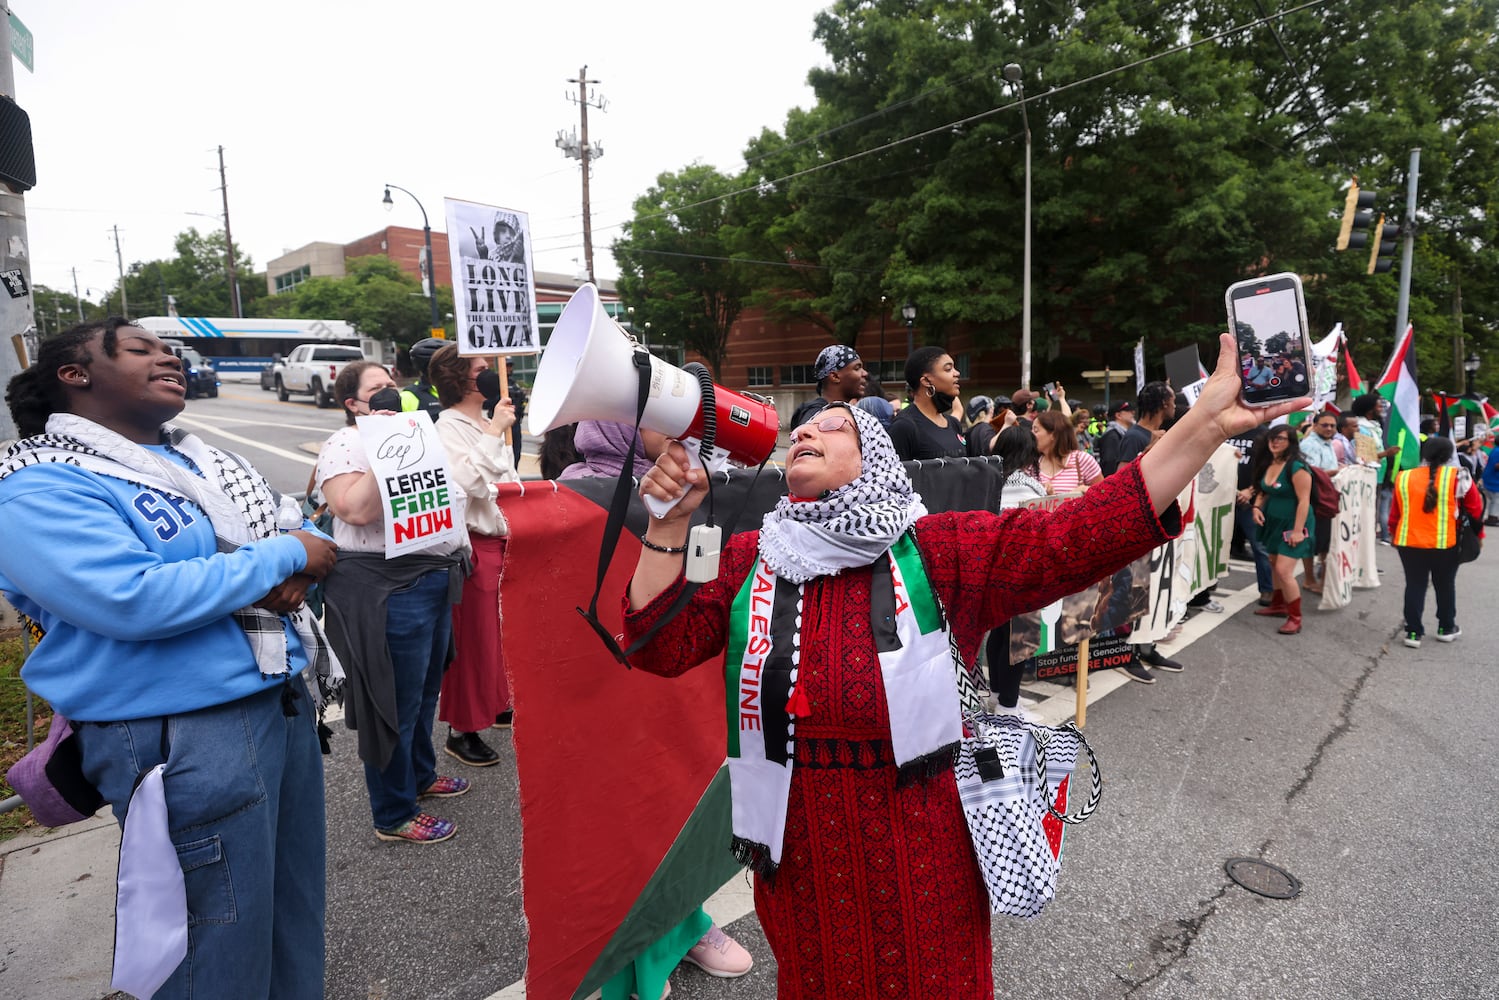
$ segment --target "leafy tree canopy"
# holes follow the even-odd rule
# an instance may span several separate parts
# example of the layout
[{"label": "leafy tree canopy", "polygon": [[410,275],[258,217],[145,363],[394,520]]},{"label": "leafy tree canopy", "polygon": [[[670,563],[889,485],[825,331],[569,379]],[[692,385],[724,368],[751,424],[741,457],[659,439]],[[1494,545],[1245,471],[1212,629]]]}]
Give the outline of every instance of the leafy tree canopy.
[{"label": "leafy tree canopy", "polygon": [[[779,316],[811,318],[845,341],[886,303],[916,302],[922,334],[938,341],[962,324],[989,347],[1011,351],[1019,340],[1026,134],[1032,158],[1033,321],[1036,356],[1062,340],[1095,340],[1109,363],[1126,364],[1132,344],[1143,337],[1151,354],[1211,338],[1224,323],[1223,288],[1246,276],[1288,269],[1304,276],[1314,333],[1342,321],[1362,366],[1375,369],[1393,346],[1398,274],[1367,276],[1367,253],[1332,251],[1348,177],[1379,193],[1378,210],[1417,233],[1410,304],[1423,383],[1460,385],[1457,356],[1474,348],[1486,359],[1478,384],[1499,387],[1499,107],[1499,1],[1327,0],[1264,22],[1269,8],[1255,0],[1104,0],[1080,6],[990,4],[963,0],[838,0],[814,21],[829,61],[808,74],[817,102],[749,141],[741,175],[663,174],[617,247],[626,299],[649,315],[660,299],[763,304]],[[704,227],[660,224],[671,188],[688,200],[724,199],[692,210]],[[1421,147],[1419,207],[1415,219],[1403,219],[1409,150]],[[1008,63],[1019,64],[1027,102],[1002,73]]]},{"label": "leafy tree canopy", "polygon": [[[341,319],[351,323],[362,335],[395,342],[405,348],[429,336],[431,317],[430,305],[419,280],[401,270],[398,264],[382,254],[346,260],[345,277],[313,277],[298,284],[291,291],[265,298],[259,303],[262,315],[289,318]],[[446,317],[453,309],[451,288],[438,288],[439,314]]]}]

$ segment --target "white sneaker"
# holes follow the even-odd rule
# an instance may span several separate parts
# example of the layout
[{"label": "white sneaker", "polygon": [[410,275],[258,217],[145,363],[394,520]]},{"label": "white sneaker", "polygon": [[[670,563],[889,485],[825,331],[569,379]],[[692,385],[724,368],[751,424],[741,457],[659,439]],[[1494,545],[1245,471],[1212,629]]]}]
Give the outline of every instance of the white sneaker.
[{"label": "white sneaker", "polygon": [[1215,614],[1223,614],[1226,607],[1215,599],[1211,599],[1207,602],[1200,606],[1200,610]]},{"label": "white sneaker", "polygon": [[997,704],[993,714],[1000,716],[1013,716],[1027,722],[1032,721],[1031,717],[1025,707],[1023,701],[1018,701],[1015,706],[1005,706]]},{"label": "white sneaker", "polygon": [[1436,641],[1446,643],[1450,643],[1456,641],[1462,634],[1461,627],[1455,626],[1450,632],[1439,628],[1435,636]]}]

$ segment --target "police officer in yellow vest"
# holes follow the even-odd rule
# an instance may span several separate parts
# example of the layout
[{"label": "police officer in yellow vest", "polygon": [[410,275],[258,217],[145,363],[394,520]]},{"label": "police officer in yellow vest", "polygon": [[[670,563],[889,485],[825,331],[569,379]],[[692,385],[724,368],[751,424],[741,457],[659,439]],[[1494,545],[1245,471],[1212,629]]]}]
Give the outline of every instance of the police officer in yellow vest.
[{"label": "police officer in yellow vest", "polygon": [[435,423],[442,408],[438,398],[437,391],[428,378],[428,365],[436,351],[451,342],[436,338],[427,338],[413,345],[409,352],[412,364],[418,375],[418,381],[400,392],[403,413],[423,409]]},{"label": "police officer in yellow vest", "polygon": [[1454,452],[1451,439],[1434,435],[1421,444],[1421,465],[1395,474],[1389,529],[1405,572],[1404,645],[1419,649],[1424,633],[1422,618],[1429,580],[1436,597],[1438,630],[1435,638],[1440,642],[1454,642],[1462,633],[1456,622],[1456,577],[1460,562],[1457,546],[1459,508],[1481,522],[1483,504],[1468,472],[1451,462]]}]

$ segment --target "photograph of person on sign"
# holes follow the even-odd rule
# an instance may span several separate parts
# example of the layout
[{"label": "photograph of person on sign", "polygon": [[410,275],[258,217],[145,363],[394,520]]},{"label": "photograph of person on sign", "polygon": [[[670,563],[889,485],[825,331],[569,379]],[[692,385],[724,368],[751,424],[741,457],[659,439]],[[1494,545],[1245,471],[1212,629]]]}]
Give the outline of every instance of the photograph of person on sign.
[{"label": "photograph of person on sign", "polygon": [[457,343],[461,354],[474,355],[533,353],[540,348],[528,214],[490,205],[444,199],[453,279]]}]

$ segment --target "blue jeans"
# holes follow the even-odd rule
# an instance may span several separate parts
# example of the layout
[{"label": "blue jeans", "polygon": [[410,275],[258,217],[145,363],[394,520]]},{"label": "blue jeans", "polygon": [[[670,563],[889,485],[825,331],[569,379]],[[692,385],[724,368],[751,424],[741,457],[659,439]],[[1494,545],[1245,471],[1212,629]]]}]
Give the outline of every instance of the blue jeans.
[{"label": "blue jeans", "polygon": [[448,571],[436,570],[426,573],[411,586],[390,596],[387,605],[386,637],[394,674],[399,741],[383,771],[365,763],[364,768],[375,828],[392,831],[418,814],[417,796],[437,779],[435,754],[431,736],[451,635],[451,609],[448,603]]},{"label": "blue jeans", "polygon": [[1236,528],[1243,534],[1250,549],[1254,561],[1258,591],[1262,593],[1271,592],[1274,588],[1271,568],[1267,549],[1259,538],[1259,527],[1253,520],[1253,504],[1246,503],[1235,505],[1235,514]]},{"label": "blue jeans", "polygon": [[[183,866],[189,916],[187,956],[155,998],[321,998],[324,980],[325,828],[323,769],[312,704],[301,679],[267,681],[265,692],[224,705],[162,718],[78,725],[85,771],[123,824],[137,774],[165,761],[164,784],[171,837]],[[293,716],[283,711],[283,690],[295,691]]]},{"label": "blue jeans", "polygon": [[1377,539],[1385,541],[1391,541],[1389,524],[1393,495],[1393,484],[1380,483],[1377,493]]}]

